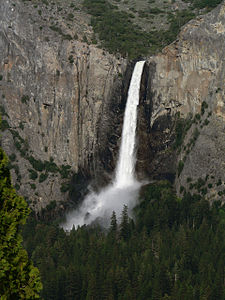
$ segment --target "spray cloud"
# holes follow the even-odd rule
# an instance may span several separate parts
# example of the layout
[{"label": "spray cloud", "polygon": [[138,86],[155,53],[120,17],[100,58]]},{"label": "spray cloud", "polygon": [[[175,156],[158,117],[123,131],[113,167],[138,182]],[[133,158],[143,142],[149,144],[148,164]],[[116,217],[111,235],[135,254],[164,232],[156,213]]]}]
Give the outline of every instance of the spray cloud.
[{"label": "spray cloud", "polygon": [[109,225],[109,220],[113,210],[116,212],[117,216],[121,213],[124,205],[128,205],[130,211],[135,205],[141,183],[136,180],[135,175],[135,165],[136,161],[135,144],[137,117],[137,108],[139,101],[140,86],[141,78],[145,61],[138,61],[136,64],[133,72],[129,89],[124,118],[121,144],[118,163],[117,163],[115,179],[112,183],[98,193],[92,191],[87,195],[79,209],[72,212],[67,215],[67,220],[63,227],[66,230],[71,230],[74,224],[75,227],[79,225],[89,224],[99,218],[102,225],[107,226]]}]

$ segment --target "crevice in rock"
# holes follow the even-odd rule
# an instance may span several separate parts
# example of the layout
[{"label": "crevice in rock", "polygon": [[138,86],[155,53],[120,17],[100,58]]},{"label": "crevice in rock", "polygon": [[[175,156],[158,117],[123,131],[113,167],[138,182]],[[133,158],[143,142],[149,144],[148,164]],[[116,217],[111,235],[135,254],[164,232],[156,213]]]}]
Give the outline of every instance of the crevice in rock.
[{"label": "crevice in rock", "polygon": [[97,126],[97,141],[95,149],[92,157],[89,162],[90,164],[91,176],[94,180],[93,181],[93,186],[96,188],[106,185],[112,178],[115,168],[118,156],[119,149],[121,138],[122,126],[123,122],[123,118],[127,97],[130,82],[134,66],[134,62],[130,62],[127,67],[125,72],[122,78],[118,77],[115,79],[110,97],[105,102],[103,107],[102,114],[99,118]]}]

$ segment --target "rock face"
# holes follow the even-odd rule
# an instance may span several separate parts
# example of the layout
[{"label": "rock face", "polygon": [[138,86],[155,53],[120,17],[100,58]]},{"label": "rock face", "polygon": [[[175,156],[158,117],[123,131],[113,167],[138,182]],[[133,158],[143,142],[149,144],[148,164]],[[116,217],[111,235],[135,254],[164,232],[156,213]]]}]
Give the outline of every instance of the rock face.
[{"label": "rock face", "polygon": [[[112,106],[120,106],[121,101],[121,77],[126,69],[126,61],[117,59],[113,56],[94,46],[75,40],[62,39],[61,35],[47,27],[40,30],[37,17],[34,23],[31,16],[38,13],[19,1],[12,1],[1,1],[0,8],[0,72],[1,78],[0,85],[0,99],[6,127],[10,126],[11,133],[8,129],[3,132],[2,145],[12,160],[12,171],[14,182],[19,178],[20,184],[20,193],[28,197],[37,208],[45,207],[49,202],[54,200],[59,201],[66,197],[59,190],[66,190],[67,181],[57,169],[62,170],[60,166],[64,165],[64,170],[76,172],[80,171],[84,174],[93,176],[97,168],[98,151],[104,141],[105,129],[107,130],[107,118]],[[35,166],[35,162],[31,157],[42,162],[52,162],[53,172],[48,168]],[[32,170],[38,173],[39,179],[35,175]],[[41,171],[43,174],[40,180]],[[40,182],[47,176],[45,180]]]},{"label": "rock face", "polygon": [[[76,19],[66,27],[63,18],[57,20],[58,27],[51,25],[51,18],[56,16],[55,10],[41,15],[41,3],[29,5],[18,0],[8,0],[0,2],[0,107],[3,120],[2,146],[10,157],[13,180],[22,195],[27,196],[36,211],[50,205],[52,201],[60,202],[68,199],[68,186],[72,173],[75,173],[72,182],[78,183],[79,189],[88,177],[95,179],[96,187],[109,181],[116,163],[121,134],[123,115],[129,83],[134,63],[111,55],[95,46],[79,41],[83,30],[90,37],[92,33],[91,29],[85,22],[81,12],[76,12]],[[138,178],[167,179],[174,181],[178,193],[182,193],[184,189],[194,191],[198,190],[209,198],[224,198],[225,165],[225,108],[224,104],[225,64],[224,54],[225,44],[225,5],[224,3],[210,13],[188,23],[182,30],[176,42],[165,48],[162,53],[147,59],[142,80],[138,124],[137,169]],[[71,194],[77,195],[76,187]],[[77,34],[78,39],[71,38]]]},{"label": "rock face", "polygon": [[[158,150],[152,157],[152,161],[149,165],[154,174],[154,168],[161,159],[162,164],[167,163],[167,172],[178,170],[176,178],[176,187],[178,191],[185,189],[199,190],[209,198],[224,198],[225,184],[225,99],[224,95],[225,73],[225,57],[224,53],[225,43],[225,2],[224,2],[208,14],[191,21],[183,28],[176,41],[164,49],[162,53],[149,59],[149,84],[148,97],[151,108],[150,116],[151,130],[148,136],[150,148]],[[181,118],[189,119],[186,134],[184,138],[183,146],[175,151],[170,146],[172,139],[180,138],[173,134],[174,129],[179,123]],[[157,132],[160,140],[156,141]]]}]

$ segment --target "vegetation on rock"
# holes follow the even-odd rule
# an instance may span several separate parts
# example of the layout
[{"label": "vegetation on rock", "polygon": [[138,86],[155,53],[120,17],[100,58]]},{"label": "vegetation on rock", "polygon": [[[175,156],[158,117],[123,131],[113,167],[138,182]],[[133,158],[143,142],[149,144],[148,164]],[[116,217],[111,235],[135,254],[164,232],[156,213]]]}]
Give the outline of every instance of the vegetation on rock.
[{"label": "vegetation on rock", "polygon": [[[186,0],[187,3],[186,8],[175,10],[172,6],[168,9],[168,5],[164,7],[162,3],[158,3],[159,7],[152,7],[153,3],[150,0],[145,6],[145,10],[138,11],[127,2],[124,2],[123,5],[117,1],[112,4],[112,1],[104,0],[84,0],[83,5],[87,12],[92,15],[91,24],[95,33],[99,38],[103,47],[112,53],[119,53],[130,58],[134,58],[142,56],[151,55],[158,51],[176,39],[177,34],[182,26],[197,15],[214,7],[219,4],[222,0],[216,0],[212,1],[208,0]],[[161,23],[164,24],[164,27],[160,24],[159,28],[155,28],[154,15],[164,18]],[[144,23],[151,22],[153,25],[147,28],[146,27]],[[138,3],[134,2],[134,5],[138,6]]]}]

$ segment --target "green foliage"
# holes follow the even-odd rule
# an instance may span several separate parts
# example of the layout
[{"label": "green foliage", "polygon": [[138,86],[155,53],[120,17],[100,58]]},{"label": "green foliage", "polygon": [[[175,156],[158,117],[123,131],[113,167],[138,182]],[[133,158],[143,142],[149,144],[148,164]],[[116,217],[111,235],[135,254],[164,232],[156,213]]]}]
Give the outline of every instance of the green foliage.
[{"label": "green foliage", "polygon": [[83,42],[88,43],[88,40],[85,34],[83,37]]},{"label": "green foliage", "polygon": [[207,119],[205,119],[203,125],[206,126],[209,124],[209,120]]},{"label": "green foliage", "polygon": [[73,55],[70,55],[68,59],[71,64],[75,61],[74,60]]},{"label": "green foliage", "polygon": [[168,17],[168,20],[170,23],[169,31],[165,32],[167,40],[167,42],[171,41],[176,39],[177,34],[178,34],[181,27],[182,26],[190,20],[194,18],[195,16],[194,12],[189,10],[182,10],[184,11],[179,11],[175,14],[170,13]]},{"label": "green foliage", "polygon": [[74,16],[72,13],[70,13],[67,15],[67,19],[71,21],[73,20]]},{"label": "green foliage", "polygon": [[17,195],[11,184],[9,169],[7,167],[8,162],[4,152],[0,148],[0,229],[0,295],[1,299],[32,299],[39,298],[39,293],[42,287],[39,276],[38,269],[33,266],[32,262],[28,259],[27,252],[21,247],[22,240],[19,229],[21,225],[24,225],[29,212],[27,205],[24,199]]},{"label": "green foliage", "polygon": [[204,101],[203,100],[201,107],[201,114],[202,116],[205,112],[206,111],[204,110],[208,108],[208,104]]},{"label": "green foliage", "polygon": [[148,13],[149,12],[151,14],[159,14],[164,12],[160,9],[156,7],[149,9]]},{"label": "green foliage", "polygon": [[31,177],[29,178],[33,180],[37,179],[38,175],[38,174],[35,170],[31,169],[28,169],[29,173],[30,173],[29,177]]},{"label": "green foliage", "polygon": [[195,127],[193,134],[193,140],[196,141],[200,133],[198,129],[196,128]]},{"label": "green foliage", "polygon": [[[212,189],[214,185],[214,189],[215,188],[222,185],[222,180],[220,179],[215,183],[207,183],[207,182],[209,179],[209,175],[206,175],[205,178],[198,178],[198,180],[194,182],[190,183],[189,188],[191,190],[195,189],[197,192],[204,196],[205,195],[208,193],[208,189]],[[223,194],[220,190],[218,193],[219,196],[222,196]],[[211,176],[211,179],[214,179],[214,176]]]},{"label": "green foliage", "polygon": [[24,129],[24,125],[23,122],[21,122],[19,123],[19,127],[22,131]]},{"label": "green foliage", "polygon": [[[168,12],[167,10],[162,10],[157,6],[153,7],[149,7],[144,10],[137,11],[136,6],[130,7],[129,5],[129,11],[132,11],[133,13],[128,12],[124,10],[119,10],[117,5],[113,5],[112,1],[104,0],[84,0],[83,5],[87,12],[92,16],[91,23],[95,33],[101,41],[102,47],[107,49],[111,53],[119,53],[130,58],[134,58],[142,56],[154,54],[156,51],[160,51],[163,47],[169,44],[176,39],[181,27],[190,20],[194,18],[199,13],[204,13],[198,10],[204,8],[211,9],[223,0],[186,0],[186,2],[191,2],[195,9],[191,6],[187,9]],[[168,30],[158,30],[153,27],[151,31],[143,31],[138,25],[133,22],[133,19],[137,19],[137,12],[140,18],[145,18],[151,22],[153,17],[158,15],[163,16],[167,16],[169,26]],[[130,2],[127,0],[123,1],[125,5]],[[156,1],[149,1],[150,5]],[[120,0],[114,0],[117,2]]]},{"label": "green foliage", "polygon": [[[173,145],[173,148],[178,150],[179,153],[181,150],[182,145],[184,144],[184,140],[187,133],[191,127],[193,123],[196,123],[196,115],[193,119],[191,114],[187,119],[182,119],[178,114],[177,122],[176,120],[175,135],[175,141]],[[184,163],[188,155],[194,146],[200,133],[197,127],[196,127],[193,132],[191,139],[189,141],[183,148],[186,152],[182,162],[179,162],[178,167],[178,177],[179,177],[184,165]]]},{"label": "green foliage", "polygon": [[183,142],[184,136],[184,124],[183,120],[179,119],[177,122],[176,127],[176,138],[174,147],[177,148],[181,146]]},{"label": "green foliage", "polygon": [[225,195],[225,189],[221,191],[218,191],[218,195],[220,196]]},{"label": "green foliage", "polygon": [[130,229],[128,213],[128,208],[125,204],[122,212],[120,228],[120,237],[124,239],[125,240],[127,240],[130,236]]},{"label": "green foliage", "polygon": [[68,183],[62,183],[60,189],[60,190],[62,193],[66,193],[68,190],[69,192],[70,186]]},{"label": "green foliage", "polygon": [[61,165],[61,167],[59,171],[61,175],[61,178],[66,179],[64,178],[68,178],[71,172],[71,166],[67,165]]},{"label": "green foliage", "polygon": [[63,39],[65,40],[69,40],[69,41],[73,40],[72,36],[69,34],[63,34]]},{"label": "green foliage", "polygon": [[27,104],[27,103],[29,100],[29,96],[27,95],[23,95],[21,99],[21,102]]},{"label": "green foliage", "polygon": [[[9,117],[5,110],[4,106],[0,105],[0,114],[2,117],[5,116],[9,118]],[[3,96],[5,95],[1,95]],[[3,97],[3,98],[4,98],[5,97]]]},{"label": "green foliage", "polygon": [[59,170],[58,166],[52,161],[51,160],[49,161],[44,161],[44,169],[48,172],[57,173]]},{"label": "green foliage", "polygon": [[30,156],[26,158],[28,158],[28,160],[32,166],[36,171],[42,172],[45,168],[45,166],[43,162],[39,159],[38,160],[33,157],[34,156]]},{"label": "green foliage", "polygon": [[30,184],[31,189],[35,190],[36,189],[36,185],[34,184]]},{"label": "green foliage", "polygon": [[162,44],[158,40],[148,33],[142,31],[135,25],[131,23],[130,19],[130,15],[126,12],[122,11],[118,11],[117,6],[112,5],[108,1],[104,0],[84,0],[83,4],[89,14],[93,15],[91,22],[95,32],[98,34],[103,46],[111,52],[113,53],[120,52],[124,56],[128,56],[132,58],[142,55],[146,55],[149,51],[149,49],[152,43],[158,43],[157,45]]},{"label": "green foliage", "polygon": [[61,34],[63,34],[61,28],[58,27],[54,25],[52,25],[51,24],[50,29]]},{"label": "green foliage", "polygon": [[39,177],[39,183],[41,183],[45,181],[48,177],[48,173],[41,173]]},{"label": "green foliage", "polygon": [[191,182],[192,180],[192,178],[190,177],[187,178],[187,183]]},{"label": "green foliage", "polygon": [[200,133],[198,129],[199,128],[195,128],[194,130],[191,138],[187,144],[184,148],[185,150],[186,148],[186,154],[183,160],[185,161],[187,156],[193,148],[195,144]]},{"label": "green foliage", "polygon": [[0,73],[0,82],[3,78],[3,77]]},{"label": "green foliage", "polygon": [[221,0],[188,0],[188,2],[191,2],[195,8],[201,9],[206,8],[213,8],[215,7],[223,1]]},{"label": "green foliage", "polygon": [[55,201],[51,201],[46,207],[47,210],[52,210],[56,208],[56,201],[54,200]]},{"label": "green foliage", "polygon": [[13,154],[9,155],[9,158],[11,162],[14,162],[16,160],[16,156],[15,153],[11,153]]},{"label": "green foliage", "polygon": [[222,185],[222,182],[220,178],[216,184],[218,186]]},{"label": "green foliage", "polygon": [[61,28],[60,28],[55,25],[51,25],[50,28],[52,30],[60,34],[64,40],[71,40],[73,39],[71,35],[69,34],[64,34]]},{"label": "green foliage", "polygon": [[[36,171],[41,172],[45,171],[45,173],[40,174],[39,181],[40,183],[46,180],[48,176],[48,173],[60,173],[62,179],[68,179],[71,174],[71,166],[67,165],[61,165],[59,168],[55,163],[53,158],[51,156],[49,161],[43,161],[39,159],[35,159],[31,154],[30,156],[28,152],[29,146],[27,140],[25,140],[20,136],[18,132],[12,129],[9,129],[13,137],[14,143],[15,146],[20,153],[22,157],[23,157],[28,160],[33,168],[28,170],[30,173],[30,179],[35,180],[38,176],[38,172]],[[69,185],[68,183],[64,183],[61,188],[62,191],[65,192],[69,190]],[[46,145],[44,151],[46,152],[48,151],[48,147]]]},{"label": "green foliage", "polygon": [[184,194],[185,188],[184,186],[180,186],[180,191],[181,195],[183,192]]},{"label": "green foliage", "polygon": [[23,139],[16,130],[10,129],[9,129],[13,137],[14,143],[15,146],[20,153],[22,157],[26,157],[28,149],[29,148],[28,141]]},{"label": "green foliage", "polygon": [[21,151],[21,147],[22,147],[20,142],[17,140],[16,140],[14,144],[18,151]]},{"label": "green foliage", "polygon": [[[216,202],[211,205],[199,195],[192,195],[186,192],[181,200],[177,198],[170,183],[165,181],[142,187],[140,202],[134,210],[135,222],[131,221],[127,215],[127,206],[120,217],[121,223],[117,226],[117,218],[115,213],[112,214],[111,225],[108,231],[103,230],[96,225],[92,227],[84,226],[70,232],[64,232],[58,225],[41,222],[30,219],[24,230],[24,240],[29,253],[39,267],[44,284],[44,288],[41,296],[45,299],[63,300],[68,299],[77,299],[81,300],[92,299],[141,299],[175,299],[198,300],[206,298],[213,300],[223,300],[225,296],[224,278],[225,228],[225,206],[220,202]],[[54,203],[49,205],[56,207]]]},{"label": "green foliage", "polygon": [[[123,11],[118,11],[118,7],[109,3],[107,0],[84,0],[83,4],[88,13],[92,15],[91,24],[102,42],[102,46],[113,53],[120,52],[123,56],[127,56],[133,58],[153,53],[159,50],[164,46],[172,42],[176,37],[182,25],[183,25],[196,15],[191,10],[184,10],[175,14],[171,13],[169,16],[170,28],[166,31],[153,31],[147,32],[143,31],[136,25],[132,21],[134,15]],[[165,13],[157,7],[151,8],[145,11],[139,11],[140,17],[148,18],[153,15]],[[134,12],[136,12],[135,8],[129,8]]]},{"label": "green foliage", "polygon": [[116,215],[115,211],[113,211],[111,218],[110,228],[110,232],[115,233],[117,232],[118,227]]},{"label": "green foliage", "polygon": [[179,149],[182,145],[185,137],[188,131],[191,127],[193,123],[193,120],[191,116],[189,116],[186,120],[181,118],[178,115],[178,118],[176,122],[176,126],[175,131],[176,137],[175,141],[174,146],[175,149]]},{"label": "green foliage", "polygon": [[195,117],[196,120],[200,121],[201,117],[200,114],[196,114]]},{"label": "green foliage", "polygon": [[198,178],[196,185],[195,185],[198,191],[200,190],[200,188],[204,186],[206,182],[201,178]]},{"label": "green foliage", "polygon": [[17,182],[15,185],[15,189],[18,190],[20,189],[20,186]]},{"label": "green foliage", "polygon": [[10,128],[9,124],[7,120],[2,120],[1,125],[1,130],[4,131],[5,131],[5,130]]},{"label": "green foliage", "polygon": [[191,191],[194,187],[199,193],[200,191],[200,189],[204,186],[206,182],[201,178],[197,178],[199,179],[195,182],[190,184],[189,188],[190,188]]}]

